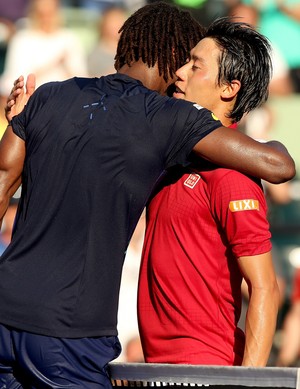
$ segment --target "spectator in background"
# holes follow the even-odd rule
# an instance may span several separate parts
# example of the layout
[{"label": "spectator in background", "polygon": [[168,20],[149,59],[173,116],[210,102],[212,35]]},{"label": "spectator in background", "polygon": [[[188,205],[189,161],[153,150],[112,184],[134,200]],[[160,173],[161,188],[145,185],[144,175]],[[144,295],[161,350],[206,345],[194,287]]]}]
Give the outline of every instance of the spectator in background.
[{"label": "spectator in background", "polygon": [[294,275],[293,285],[291,297],[291,306],[286,316],[283,324],[281,340],[279,352],[277,361],[276,365],[282,367],[299,366],[300,346],[300,269],[298,268]]},{"label": "spectator in background", "polygon": [[[125,8],[130,13],[134,12],[134,11],[143,6],[146,4],[146,0],[73,0],[77,5],[79,7],[83,9],[98,13],[100,15],[108,9],[115,7]],[[64,0],[65,2],[71,0]]]},{"label": "spectator in background", "polygon": [[293,84],[293,90],[296,94],[300,92],[300,45],[297,43],[300,42],[300,0],[242,0],[243,3],[250,5],[256,8],[259,13],[259,31],[270,39],[271,43],[276,46],[281,53],[289,68]]},{"label": "spectator in background", "polygon": [[[169,2],[173,3],[181,8],[191,13],[194,18],[203,26],[208,26],[212,21],[218,17],[225,16],[227,11],[226,2],[223,0],[169,0]],[[149,3],[157,1],[155,0],[148,0]]]},{"label": "spectator in background", "polygon": [[21,18],[25,17],[29,0],[8,0],[10,1],[1,0],[0,3],[0,12],[1,18],[8,20],[13,23],[17,22]]},{"label": "spectator in background", "polygon": [[28,0],[9,0],[11,1],[0,0],[0,74],[2,74],[8,45],[10,40],[15,32],[20,21],[25,17],[27,9]]},{"label": "spectator in background", "polygon": [[4,67],[4,71],[0,80],[1,85],[0,92],[2,96],[7,97],[11,90],[11,86],[16,77],[16,74],[22,74],[35,73],[36,77],[37,86],[49,81],[59,81],[67,79],[75,75],[80,76],[86,76],[87,72],[86,57],[77,37],[69,30],[63,27],[63,23],[60,4],[60,0],[31,0],[29,5],[28,16],[28,23],[26,28],[17,31],[9,43]]},{"label": "spectator in background", "polygon": [[97,77],[115,72],[114,65],[114,59],[119,37],[119,30],[127,18],[127,13],[125,9],[121,7],[112,7],[105,10],[100,16],[98,24],[98,42],[91,52],[88,58],[88,72],[91,77]]},{"label": "spectator in background", "polygon": [[125,362],[130,363],[140,363],[144,362],[144,359],[142,347],[140,337],[137,335],[129,339],[125,345],[125,351],[124,349],[125,357]]},{"label": "spectator in background", "polygon": [[[293,92],[291,77],[290,78],[289,68],[285,59],[279,50],[276,45],[271,43],[272,45],[272,58],[273,72],[271,81],[269,87],[270,95],[288,95]],[[258,11],[255,7],[251,6],[238,2],[231,6],[228,11],[229,15],[236,18],[240,18],[241,21],[249,24],[256,28],[259,26],[259,21],[260,15]]]}]

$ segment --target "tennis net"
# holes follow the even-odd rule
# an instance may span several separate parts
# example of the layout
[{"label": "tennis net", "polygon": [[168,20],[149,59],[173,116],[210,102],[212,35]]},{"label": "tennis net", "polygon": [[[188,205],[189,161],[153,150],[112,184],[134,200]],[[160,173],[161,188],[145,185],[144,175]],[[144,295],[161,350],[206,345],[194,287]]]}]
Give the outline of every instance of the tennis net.
[{"label": "tennis net", "polygon": [[266,388],[273,389],[277,388],[286,389],[291,388],[300,389],[300,369],[296,368],[288,368],[266,367],[261,368],[217,366],[179,365],[168,364],[120,363],[112,363],[108,366],[112,384],[117,389],[128,387],[146,389],[156,387],[161,387],[161,389],[194,388],[196,389],[200,387],[212,389],[216,388],[223,389],[234,389],[253,388],[257,389]]}]

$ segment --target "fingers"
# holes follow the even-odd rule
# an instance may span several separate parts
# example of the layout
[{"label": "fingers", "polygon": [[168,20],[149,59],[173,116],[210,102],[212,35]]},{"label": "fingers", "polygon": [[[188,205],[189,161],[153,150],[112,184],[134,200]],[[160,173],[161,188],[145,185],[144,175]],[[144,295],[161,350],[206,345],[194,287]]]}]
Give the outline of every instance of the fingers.
[{"label": "fingers", "polygon": [[25,87],[24,86],[24,78],[23,76],[19,76],[14,82],[13,87],[11,91],[12,94],[15,90]]},{"label": "fingers", "polygon": [[19,76],[14,82],[13,87],[10,94],[7,99],[6,105],[4,109],[6,118],[9,123],[14,115],[13,111],[16,104],[16,101],[19,96],[24,93],[24,78],[23,76]]},{"label": "fingers", "polygon": [[16,102],[12,99],[10,99],[9,101],[8,99],[6,106],[4,108],[5,114],[7,118],[8,122],[10,119],[10,118],[9,114],[11,110],[11,108],[15,103]]},{"label": "fingers", "polygon": [[36,84],[36,79],[34,74],[29,74],[26,80],[26,84],[23,76],[19,76],[14,82],[14,84],[10,94],[7,99],[5,110],[5,115],[8,122],[11,122],[12,117],[16,115],[22,111],[28,100],[35,90]]},{"label": "fingers", "polygon": [[14,82],[13,89],[12,87],[10,94],[7,99],[7,105],[5,109],[7,112],[7,107],[12,107],[15,103],[15,99],[23,92],[24,82],[24,78],[25,77],[21,76],[19,77]]},{"label": "fingers", "polygon": [[32,95],[35,90],[36,86],[36,78],[34,74],[29,74],[26,81],[26,93],[30,96]]},{"label": "fingers", "polygon": [[23,92],[23,89],[20,85],[19,87],[19,83],[16,83],[7,99],[7,103],[5,108],[5,112],[9,112],[11,108],[12,107],[14,106],[19,95]]},{"label": "fingers", "polygon": [[11,91],[11,93],[7,101],[11,100],[12,96],[16,99],[23,91],[24,93],[24,85],[25,87],[25,93],[29,96],[31,96],[35,90],[36,86],[36,78],[34,74],[29,74],[27,78],[25,84],[24,78],[23,76],[17,77],[19,78],[14,81],[14,85]]},{"label": "fingers", "polygon": [[31,96],[35,90],[36,86],[36,78],[34,74],[29,74],[26,80],[26,84],[23,76],[19,76],[14,82],[14,85],[11,91],[11,95],[15,96],[15,97],[19,95],[23,90],[23,89],[25,85],[26,93],[30,96]]},{"label": "fingers", "polygon": [[9,110],[15,103],[15,100],[13,99],[11,99],[7,101],[7,106],[6,104],[5,110]]},{"label": "fingers", "polygon": [[24,78],[22,75],[18,77],[14,82],[14,87],[17,83],[21,82],[24,82]]}]

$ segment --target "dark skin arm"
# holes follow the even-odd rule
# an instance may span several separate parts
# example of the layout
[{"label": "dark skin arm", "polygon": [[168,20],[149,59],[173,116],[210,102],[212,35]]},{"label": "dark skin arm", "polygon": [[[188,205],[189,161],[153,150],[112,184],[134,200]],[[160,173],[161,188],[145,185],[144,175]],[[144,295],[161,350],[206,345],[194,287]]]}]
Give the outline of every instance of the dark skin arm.
[{"label": "dark skin arm", "polygon": [[[9,125],[0,142],[0,229],[1,227],[3,218],[8,207],[10,198],[11,198],[21,184],[21,178],[25,156],[25,142],[14,133],[11,126]],[[15,82],[5,110],[6,115],[8,122],[14,116],[22,110],[35,89],[35,78],[33,75],[29,75],[25,85],[26,89],[24,91],[24,78],[20,77]]]},{"label": "dark skin arm", "polygon": [[9,201],[20,185],[21,183],[21,176],[23,168],[25,155],[25,142],[13,133],[11,126],[8,126],[6,131],[1,140],[0,145],[0,227],[1,227],[3,218],[9,205]]},{"label": "dark skin arm", "polygon": [[264,143],[258,142],[239,131],[225,127],[220,127],[212,132],[200,141],[194,148],[194,152],[200,156],[216,164],[239,171],[245,174],[260,178],[274,184],[278,184],[292,179],[295,175],[296,171],[294,162],[284,145],[276,141],[272,141]]},{"label": "dark skin arm", "polygon": [[[194,148],[194,152],[198,155],[218,165],[237,170],[245,174],[260,178],[274,184],[282,183],[291,179],[296,175],[295,164],[284,145],[276,141],[272,141],[265,143],[258,142],[238,131],[225,127],[220,127],[201,140]],[[33,74],[29,75],[25,84],[23,76],[19,77],[15,82],[11,94],[8,98],[6,110],[6,116],[8,120],[21,111],[35,89],[35,78]]]}]

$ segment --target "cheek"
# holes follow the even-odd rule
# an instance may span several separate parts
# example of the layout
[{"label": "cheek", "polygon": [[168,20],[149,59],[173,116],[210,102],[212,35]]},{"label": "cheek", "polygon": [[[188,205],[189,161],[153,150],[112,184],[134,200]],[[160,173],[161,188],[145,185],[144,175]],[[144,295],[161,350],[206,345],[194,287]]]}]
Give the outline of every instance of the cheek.
[{"label": "cheek", "polygon": [[203,88],[207,89],[211,89],[212,88],[214,84],[214,79],[213,81],[209,74],[207,74],[205,75],[201,78],[201,82],[200,83],[202,87]]},{"label": "cheek", "polygon": [[214,83],[209,76],[204,76],[206,77],[201,78],[201,82],[198,82],[197,85],[197,95],[198,99],[201,99],[201,105],[203,105],[203,103],[211,98],[214,92]]}]

